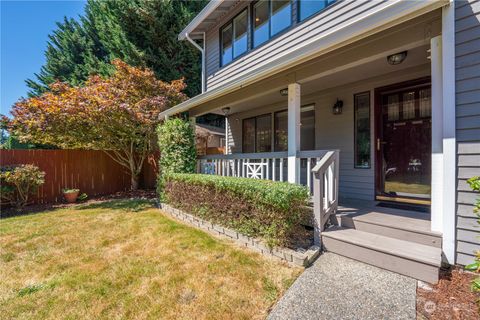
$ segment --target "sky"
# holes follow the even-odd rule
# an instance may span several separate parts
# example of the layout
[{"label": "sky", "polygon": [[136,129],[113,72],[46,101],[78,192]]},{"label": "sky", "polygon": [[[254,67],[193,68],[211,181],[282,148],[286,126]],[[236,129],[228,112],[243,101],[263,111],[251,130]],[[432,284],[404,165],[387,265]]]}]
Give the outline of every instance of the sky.
[{"label": "sky", "polygon": [[85,2],[80,0],[46,1],[27,1],[15,0],[11,1],[1,0],[1,62],[0,69],[1,73],[0,86],[0,113],[8,116],[11,107],[19,98],[27,96],[28,88],[25,83],[26,78],[33,79],[45,62],[44,52],[47,45],[48,36],[56,27],[56,22],[63,22],[64,16],[75,18],[82,14]]}]

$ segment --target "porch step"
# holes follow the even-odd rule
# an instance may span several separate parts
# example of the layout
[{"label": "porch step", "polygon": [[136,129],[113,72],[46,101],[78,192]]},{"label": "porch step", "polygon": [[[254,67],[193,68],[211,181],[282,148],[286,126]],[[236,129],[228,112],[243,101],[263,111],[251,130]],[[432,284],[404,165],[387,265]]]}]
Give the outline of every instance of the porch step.
[{"label": "porch step", "polygon": [[348,214],[348,209],[344,208],[340,208],[337,215],[340,221],[341,226],[388,237],[412,242],[424,245],[432,246],[440,249],[442,245],[442,234],[430,231],[430,215],[424,213],[401,210],[375,207],[367,210],[357,210]]},{"label": "porch step", "polygon": [[322,232],[322,243],[326,250],[385,269],[395,272],[420,280],[431,283],[436,283],[438,280],[442,249],[431,246],[403,240],[358,230],[341,227],[333,227]]}]

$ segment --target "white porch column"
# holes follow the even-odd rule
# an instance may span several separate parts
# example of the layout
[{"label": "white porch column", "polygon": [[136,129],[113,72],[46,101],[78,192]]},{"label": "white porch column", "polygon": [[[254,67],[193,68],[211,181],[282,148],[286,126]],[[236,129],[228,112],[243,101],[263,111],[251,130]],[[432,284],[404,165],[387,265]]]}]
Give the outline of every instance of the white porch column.
[{"label": "white porch column", "polygon": [[455,76],[454,1],[442,8],[442,35],[431,39],[432,113],[432,194],[431,217],[431,230],[442,233],[442,249],[447,263],[455,264],[455,240],[456,196],[456,160],[455,115]]},{"label": "white porch column", "polygon": [[300,161],[297,157],[297,153],[300,149],[300,120],[301,90],[300,84],[296,83],[288,84],[288,182],[293,183],[299,183],[300,177]]},{"label": "white porch column", "polygon": [[443,240],[442,247],[445,257],[450,264],[455,263],[455,239],[456,217],[456,128],[455,81],[455,1],[451,1],[449,5],[442,8],[442,57],[443,105],[443,206]]}]

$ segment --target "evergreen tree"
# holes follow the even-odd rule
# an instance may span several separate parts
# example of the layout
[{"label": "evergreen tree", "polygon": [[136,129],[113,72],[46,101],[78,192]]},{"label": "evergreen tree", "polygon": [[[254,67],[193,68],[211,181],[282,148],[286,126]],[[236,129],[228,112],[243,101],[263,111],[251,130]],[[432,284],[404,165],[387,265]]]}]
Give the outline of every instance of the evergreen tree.
[{"label": "evergreen tree", "polygon": [[151,68],[158,79],[169,81],[183,77],[187,85],[186,93],[189,97],[200,93],[200,56],[198,51],[189,44],[179,42],[176,37],[182,29],[204,6],[207,1],[175,0],[159,0],[155,1],[143,0],[88,0],[85,9],[85,14],[78,22],[72,19],[65,19],[50,36],[46,52],[46,63],[34,80],[26,80],[32,94],[37,95],[48,89],[48,85],[57,80],[65,81],[72,85],[81,85],[91,74],[110,75],[114,70],[109,62],[118,58],[133,66]]}]

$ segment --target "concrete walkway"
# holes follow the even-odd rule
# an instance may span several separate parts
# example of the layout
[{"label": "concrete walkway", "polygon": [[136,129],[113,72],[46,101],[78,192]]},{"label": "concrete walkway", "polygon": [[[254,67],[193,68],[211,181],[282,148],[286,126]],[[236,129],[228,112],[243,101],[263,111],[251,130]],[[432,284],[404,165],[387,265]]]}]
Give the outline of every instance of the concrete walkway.
[{"label": "concrete walkway", "polygon": [[365,264],[331,253],[323,253],[316,262],[303,273],[275,306],[268,319],[300,319],[304,320],[311,319],[408,319],[415,319],[416,315],[415,309],[416,303],[416,280]]}]

